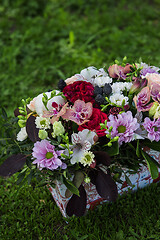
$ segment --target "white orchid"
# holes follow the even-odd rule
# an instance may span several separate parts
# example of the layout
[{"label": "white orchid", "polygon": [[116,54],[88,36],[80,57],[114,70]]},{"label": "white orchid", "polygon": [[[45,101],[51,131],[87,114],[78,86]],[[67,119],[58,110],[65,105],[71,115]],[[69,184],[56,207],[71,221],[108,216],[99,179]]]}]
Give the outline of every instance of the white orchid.
[{"label": "white orchid", "polygon": [[[45,111],[47,110],[44,104],[43,103],[42,99],[43,97],[43,93],[40,94],[31,101],[27,106],[31,111],[35,111],[39,116],[42,116],[44,112]],[[64,105],[65,101],[64,100],[61,96],[56,96],[52,98],[48,101],[47,106],[48,110],[52,110],[53,109],[52,104],[54,102],[55,102],[59,105]],[[45,92],[45,93],[49,99],[51,96],[51,92]],[[58,92],[60,91],[56,90],[56,94],[60,93]]]},{"label": "white orchid", "polygon": [[73,152],[71,160],[71,164],[75,164],[77,162],[81,162],[81,160],[84,156],[85,152],[90,150],[92,145],[96,142],[97,138],[97,134],[95,132],[91,131],[87,130],[89,129],[84,129],[84,130],[77,133],[73,133],[71,136],[71,138],[73,146],[71,148]]}]

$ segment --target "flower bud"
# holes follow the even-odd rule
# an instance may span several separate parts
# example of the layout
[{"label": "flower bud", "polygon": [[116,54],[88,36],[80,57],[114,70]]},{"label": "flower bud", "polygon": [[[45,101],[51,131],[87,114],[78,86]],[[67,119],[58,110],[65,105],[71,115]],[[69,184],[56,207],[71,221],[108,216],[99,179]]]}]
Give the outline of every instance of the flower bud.
[{"label": "flower bud", "polygon": [[90,183],[91,179],[87,176],[87,178],[86,176],[84,180],[86,183]]},{"label": "flower bud", "polygon": [[38,134],[40,139],[42,139],[42,140],[47,138],[48,136],[48,135],[47,131],[46,131],[42,129],[40,131],[39,129],[39,134]]},{"label": "flower bud", "polygon": [[154,102],[152,106],[149,110],[149,116],[152,117],[156,112],[157,108],[159,105],[157,102]]},{"label": "flower bud", "polygon": [[91,163],[90,168],[95,168],[96,166],[96,160],[95,160]]},{"label": "flower bud", "polygon": [[18,125],[22,128],[26,126],[26,121],[21,119],[18,121]]}]

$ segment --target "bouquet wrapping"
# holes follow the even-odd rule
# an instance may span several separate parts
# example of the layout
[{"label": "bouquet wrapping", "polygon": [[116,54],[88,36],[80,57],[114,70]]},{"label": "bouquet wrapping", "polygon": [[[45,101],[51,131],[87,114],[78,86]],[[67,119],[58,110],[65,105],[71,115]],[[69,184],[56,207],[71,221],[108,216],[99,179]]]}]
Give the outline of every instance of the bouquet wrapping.
[{"label": "bouquet wrapping", "polygon": [[[53,193],[57,184],[65,186],[63,195],[69,200],[65,203],[65,215],[70,216],[74,215],[81,216],[85,214],[89,202],[87,193],[86,192],[87,186],[93,186],[100,198],[107,201],[115,201],[125,185],[134,188],[135,183],[130,177],[134,176],[134,179],[144,169],[150,172],[148,176],[154,179],[158,179],[159,173],[160,127],[160,77],[159,68],[154,66],[150,66],[143,62],[135,63],[130,63],[124,58],[121,64],[116,59],[115,64],[111,65],[107,68],[102,68],[98,69],[92,66],[84,69],[78,74],[64,80],[59,80],[57,89],[42,93],[31,99],[22,100],[22,105],[14,111],[15,116],[10,125],[12,125],[12,135],[10,138],[11,145],[7,145],[8,149],[2,153],[2,157],[7,156],[0,168],[0,176],[7,177],[19,172],[17,182],[21,184],[27,180],[29,184],[33,179],[37,179],[39,186],[48,185]],[[157,152],[155,157],[144,149],[148,149],[147,148]],[[5,138],[3,144],[6,144]]]}]

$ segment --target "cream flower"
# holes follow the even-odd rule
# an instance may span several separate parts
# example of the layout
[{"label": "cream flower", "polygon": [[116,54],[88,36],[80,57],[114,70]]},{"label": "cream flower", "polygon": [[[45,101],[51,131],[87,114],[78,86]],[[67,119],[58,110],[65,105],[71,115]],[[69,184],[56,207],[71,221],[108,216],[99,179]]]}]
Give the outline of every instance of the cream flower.
[{"label": "cream flower", "polygon": [[128,99],[129,101],[128,97],[124,96],[125,95],[118,93],[114,93],[116,94],[111,95],[109,99],[110,99],[111,103],[113,103],[119,106],[121,106],[123,101],[125,100],[125,105],[128,104]]},{"label": "cream flower", "polygon": [[26,131],[26,127],[23,127],[23,129],[22,127],[20,131],[17,135],[17,141],[24,141],[27,137],[28,136]]},{"label": "cream flower", "polygon": [[40,117],[36,117],[35,122],[37,128],[42,129],[50,129],[50,119],[48,118]]},{"label": "cream flower", "polygon": [[91,131],[87,130],[89,129],[85,129],[82,131],[77,133],[73,133],[71,136],[71,138],[73,146],[71,146],[71,151],[72,149],[73,153],[71,160],[71,164],[75,164],[77,162],[81,162],[81,160],[84,156],[84,154],[85,152],[90,150],[92,145],[94,144],[97,139],[97,134],[95,132]]},{"label": "cream flower", "polygon": [[80,161],[80,163],[84,166],[88,165],[89,167],[94,161],[95,156],[91,151],[87,151],[85,152],[84,152],[83,156]]}]

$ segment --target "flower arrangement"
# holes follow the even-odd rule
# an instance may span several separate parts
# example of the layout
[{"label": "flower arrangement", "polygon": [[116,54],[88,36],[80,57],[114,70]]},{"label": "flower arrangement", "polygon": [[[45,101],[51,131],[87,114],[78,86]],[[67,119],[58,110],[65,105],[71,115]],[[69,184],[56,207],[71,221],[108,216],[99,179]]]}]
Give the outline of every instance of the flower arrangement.
[{"label": "flower arrangement", "polygon": [[[60,80],[58,84],[58,90],[49,91],[41,94],[32,99],[22,100],[22,106],[18,108],[14,111],[17,126],[14,130],[14,134],[12,148],[8,151],[10,155],[0,167],[0,175],[6,177],[18,172],[18,183],[37,178],[41,185],[50,184],[53,188],[55,185],[55,180],[61,181],[67,188],[65,195],[70,199],[66,209],[68,216],[75,214],[79,216],[84,215],[86,206],[86,193],[83,184],[91,181],[96,187],[97,191],[101,197],[110,201],[115,201],[118,195],[117,187],[116,183],[123,183],[121,179],[122,173],[125,174],[127,183],[131,183],[126,173],[137,173],[140,169],[142,165],[147,165],[153,179],[157,179],[159,164],[151,156],[144,151],[144,147],[148,146],[149,148],[160,151],[160,69],[154,66],[150,66],[143,62],[130,64],[126,62],[126,57],[121,64],[117,61],[107,69],[104,68],[98,69],[91,67],[84,69],[78,74],[64,80]],[[78,206],[78,211],[72,209]]]}]

